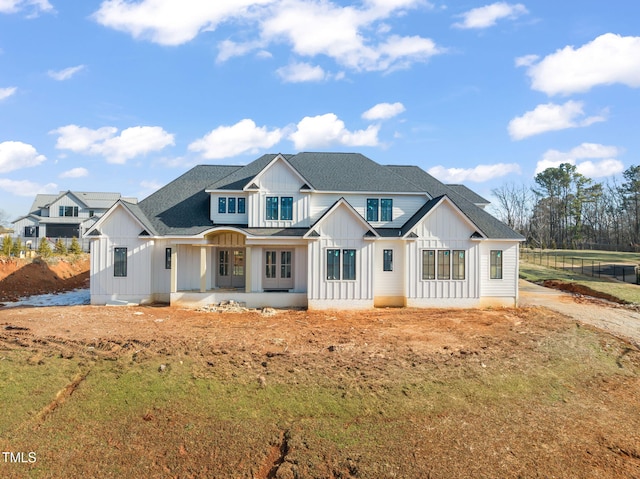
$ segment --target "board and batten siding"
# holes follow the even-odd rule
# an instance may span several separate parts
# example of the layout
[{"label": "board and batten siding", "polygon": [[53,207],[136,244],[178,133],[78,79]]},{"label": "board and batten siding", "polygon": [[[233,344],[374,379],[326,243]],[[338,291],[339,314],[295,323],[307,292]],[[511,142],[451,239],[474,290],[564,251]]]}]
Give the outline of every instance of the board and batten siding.
[{"label": "board and batten siding", "polygon": [[[234,224],[243,225],[248,223],[249,213],[247,193],[238,193],[231,192],[227,193],[210,193],[210,219],[216,224]],[[236,213],[223,213],[219,213],[219,198],[226,198],[226,207],[228,212],[228,198],[235,198],[236,200]],[[245,198],[245,213],[241,214],[237,213],[238,206],[237,205],[237,198]]]},{"label": "board and batten siding", "polygon": [[[103,304],[113,301],[122,301],[136,303],[144,303],[153,301],[152,288],[152,250],[154,246],[153,240],[142,240],[138,238],[142,228],[122,206],[117,206],[106,221],[100,225],[101,236],[91,241],[91,276],[90,291],[92,304]],[[127,247],[127,277],[114,277],[114,250],[118,247]]]},{"label": "board and batten siding", "polygon": [[426,195],[399,195],[379,193],[377,194],[350,194],[328,193],[314,193],[310,195],[310,224],[314,223],[337,201],[343,197],[355,210],[359,215],[366,219],[366,206],[368,198],[377,199],[388,198],[393,199],[392,222],[369,222],[372,226],[378,228],[383,227],[398,228],[405,224],[427,201]]},{"label": "board and batten siding", "polygon": [[[519,242],[499,241],[485,241],[480,244],[481,255],[480,274],[481,294],[484,304],[502,304],[508,306],[513,306],[517,303],[518,287],[519,249]],[[502,279],[490,279],[490,251],[497,250],[502,251],[502,267],[503,275]]]},{"label": "board and batten siding", "polygon": [[[248,221],[249,227],[265,227],[272,228],[305,227],[310,226],[308,210],[309,194],[299,192],[304,183],[283,161],[276,161],[267,169],[263,172],[258,181],[259,191],[249,194],[247,204],[249,215]],[[266,220],[266,197],[292,197],[292,220]],[[280,201],[278,211],[280,215]]]},{"label": "board and batten siding", "polygon": [[[375,243],[373,278],[374,288],[374,305],[379,307],[390,306],[403,306],[405,303],[405,255],[406,241],[402,240],[387,240],[379,239]],[[392,250],[392,267],[391,271],[384,271],[384,250]]]},{"label": "board and batten siding", "polygon": [[[308,249],[309,272],[308,277],[308,305],[310,309],[358,309],[369,308],[373,306],[373,295],[372,272],[374,261],[374,245],[372,241],[367,241],[362,238],[368,229],[356,218],[346,205],[342,205],[332,212],[330,216],[325,219],[317,229],[320,237],[309,242]],[[341,249],[341,263],[343,249],[356,249],[356,279],[351,281],[327,279],[327,249]]]},{"label": "board and batten siding", "polygon": [[[476,229],[448,202],[443,202],[436,207],[426,218],[417,224],[413,230],[419,238],[408,242],[405,280],[407,285],[407,305],[419,307],[431,306],[436,307],[466,307],[476,305],[480,296],[479,275],[479,250],[478,243],[469,239]],[[422,256],[424,250],[445,250],[450,251],[461,250],[465,251],[465,280],[457,280],[423,279],[423,263]]]}]

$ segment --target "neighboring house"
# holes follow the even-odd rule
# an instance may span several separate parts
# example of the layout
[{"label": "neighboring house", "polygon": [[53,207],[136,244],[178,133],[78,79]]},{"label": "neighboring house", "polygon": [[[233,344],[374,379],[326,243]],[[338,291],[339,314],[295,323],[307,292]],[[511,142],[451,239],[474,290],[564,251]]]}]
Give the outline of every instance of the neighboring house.
[{"label": "neighboring house", "polygon": [[6,236],[13,236],[13,230],[0,225],[0,238],[4,238]]},{"label": "neighboring house", "polygon": [[56,194],[37,194],[28,214],[17,219],[13,222],[15,231],[14,236],[19,237],[28,248],[36,249],[41,238],[48,238],[54,241],[59,238],[70,239],[74,237],[80,238],[95,222],[102,215],[120,199],[133,203],[138,201],[134,198],[122,198],[119,193],[90,192],[67,191]]},{"label": "neighboring house", "polygon": [[493,305],[515,305],[518,297],[518,250],[523,237],[474,204],[487,202],[458,187],[450,188],[416,166],[382,166],[359,154],[341,153],[301,153],[296,155],[268,154],[245,166],[197,166],[137,204],[120,200],[86,232],[91,241],[91,304],[118,302],[142,303],[156,301],[192,306],[234,299],[253,307],[364,308],[377,306],[466,307]]}]

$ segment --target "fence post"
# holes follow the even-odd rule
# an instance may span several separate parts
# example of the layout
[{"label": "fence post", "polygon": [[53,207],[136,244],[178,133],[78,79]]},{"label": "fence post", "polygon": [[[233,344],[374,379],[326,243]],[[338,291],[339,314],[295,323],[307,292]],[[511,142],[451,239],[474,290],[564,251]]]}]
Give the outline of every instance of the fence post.
[{"label": "fence post", "polygon": [[594,277],[594,260],[592,260],[592,277]]},{"label": "fence post", "polygon": [[584,258],[582,258],[581,261],[581,274],[585,275],[584,274]]},{"label": "fence post", "polygon": [[601,264],[599,261],[599,276],[598,276],[600,279],[601,275]]},{"label": "fence post", "polygon": [[625,267],[623,264],[622,269],[623,282],[626,282],[626,275],[625,273],[626,269],[626,265]]}]

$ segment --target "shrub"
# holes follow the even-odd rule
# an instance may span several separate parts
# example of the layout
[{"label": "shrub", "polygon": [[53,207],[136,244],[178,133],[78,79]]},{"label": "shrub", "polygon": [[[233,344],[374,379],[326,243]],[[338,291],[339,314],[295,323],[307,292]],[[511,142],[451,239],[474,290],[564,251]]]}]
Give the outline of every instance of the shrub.
[{"label": "shrub", "polygon": [[73,236],[71,244],[69,248],[69,252],[76,255],[80,254],[83,252],[79,242],[77,238]]},{"label": "shrub", "polygon": [[16,238],[14,242],[12,247],[11,252],[15,257],[19,257],[20,253],[23,249],[23,245],[21,240],[19,239],[21,238]]},{"label": "shrub", "polygon": [[43,257],[46,258],[50,257],[52,255],[52,251],[51,247],[47,238],[41,238],[38,249],[38,254]]},{"label": "shrub", "polygon": [[54,248],[54,252],[58,255],[66,255],[68,250],[61,238],[58,238],[55,244]]},{"label": "shrub", "polygon": [[5,256],[10,256],[13,246],[13,241],[11,237],[6,235],[3,239],[1,253]]}]

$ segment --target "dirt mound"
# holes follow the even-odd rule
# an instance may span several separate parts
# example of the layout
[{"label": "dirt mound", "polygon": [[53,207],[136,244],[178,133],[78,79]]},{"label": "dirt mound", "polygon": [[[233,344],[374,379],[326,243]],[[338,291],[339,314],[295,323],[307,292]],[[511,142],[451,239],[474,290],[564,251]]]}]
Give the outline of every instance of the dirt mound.
[{"label": "dirt mound", "polygon": [[574,283],[569,283],[556,280],[547,280],[542,283],[543,286],[568,292],[601,299],[621,304],[626,304],[626,302],[612,295],[594,290],[586,286]]},{"label": "dirt mound", "polygon": [[56,293],[81,288],[89,287],[89,255],[81,255],[77,257],[58,257],[47,260],[37,258],[33,260],[0,258],[0,301],[15,301],[22,297],[38,294]]}]

